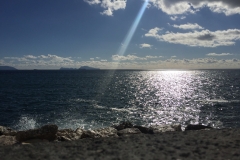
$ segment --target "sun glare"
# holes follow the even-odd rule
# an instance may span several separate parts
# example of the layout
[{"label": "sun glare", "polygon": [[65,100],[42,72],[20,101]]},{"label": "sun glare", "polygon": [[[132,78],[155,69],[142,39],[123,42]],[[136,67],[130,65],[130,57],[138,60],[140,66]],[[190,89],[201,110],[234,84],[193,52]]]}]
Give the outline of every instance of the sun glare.
[{"label": "sun glare", "polygon": [[[167,88],[172,90],[172,91],[168,93],[173,97],[178,99],[182,93],[184,88],[186,87],[184,83],[182,82],[184,82],[188,79],[185,78],[193,75],[190,74],[189,76],[189,73],[187,71],[183,71],[171,70],[169,71],[159,71],[158,74],[159,74],[161,78],[161,82],[164,82],[166,86],[168,86]],[[188,76],[185,75],[187,74]]]}]

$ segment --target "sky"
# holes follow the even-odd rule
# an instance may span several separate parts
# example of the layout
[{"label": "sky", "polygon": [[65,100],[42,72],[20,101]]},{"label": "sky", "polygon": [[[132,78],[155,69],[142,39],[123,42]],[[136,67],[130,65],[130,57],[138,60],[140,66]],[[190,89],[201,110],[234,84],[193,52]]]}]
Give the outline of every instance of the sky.
[{"label": "sky", "polygon": [[89,66],[104,69],[211,69],[240,68],[240,0],[0,0],[0,66],[12,66],[18,69],[58,69],[62,67],[71,68],[78,68],[82,66]]}]

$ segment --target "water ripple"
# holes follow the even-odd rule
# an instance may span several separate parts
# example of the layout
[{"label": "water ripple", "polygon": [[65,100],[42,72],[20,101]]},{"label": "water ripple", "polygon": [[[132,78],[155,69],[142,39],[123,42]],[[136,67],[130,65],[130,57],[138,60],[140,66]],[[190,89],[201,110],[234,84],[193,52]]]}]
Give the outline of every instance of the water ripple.
[{"label": "water ripple", "polygon": [[[150,125],[180,124],[184,126],[189,123],[201,123],[218,128],[225,127],[240,127],[240,120],[239,116],[240,112],[240,70],[234,70],[229,71],[223,70],[194,70],[192,71],[96,71],[85,72],[73,71],[66,72],[60,71],[51,71],[31,72],[21,71],[10,74],[2,74],[0,77],[0,88],[1,110],[0,125],[6,125],[14,128],[21,129],[31,128],[35,126],[40,126],[44,124],[53,123],[57,124],[61,128],[75,128],[79,127],[90,128],[96,128],[113,124],[125,120],[129,120],[136,124],[149,126]],[[25,125],[25,121],[30,121]]]}]

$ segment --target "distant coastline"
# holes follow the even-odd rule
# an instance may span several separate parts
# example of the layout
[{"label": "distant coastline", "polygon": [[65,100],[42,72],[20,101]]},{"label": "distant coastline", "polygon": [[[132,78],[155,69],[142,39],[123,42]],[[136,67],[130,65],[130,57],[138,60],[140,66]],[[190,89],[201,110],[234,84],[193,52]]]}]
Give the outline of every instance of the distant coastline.
[{"label": "distant coastline", "polygon": [[62,67],[58,70],[78,70],[75,68],[66,68]]},{"label": "distant coastline", "polygon": [[0,70],[18,70],[16,68],[9,66],[0,66]]},{"label": "distant coastline", "polygon": [[75,68],[67,68],[61,67],[60,70],[100,70],[100,68],[96,68],[87,66],[81,66],[79,69]]}]

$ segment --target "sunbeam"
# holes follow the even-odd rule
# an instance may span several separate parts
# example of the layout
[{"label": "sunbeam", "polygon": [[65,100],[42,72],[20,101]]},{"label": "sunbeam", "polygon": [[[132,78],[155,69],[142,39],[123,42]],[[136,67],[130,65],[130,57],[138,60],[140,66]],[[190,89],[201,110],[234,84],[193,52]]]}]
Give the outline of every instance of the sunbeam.
[{"label": "sunbeam", "polygon": [[143,14],[147,7],[148,3],[149,0],[145,0],[145,1],[142,7],[134,21],[131,27],[124,40],[123,43],[118,52],[118,56],[119,55],[121,56],[125,54],[126,49],[127,49],[130,42],[133,36],[140,21],[143,15]]},{"label": "sunbeam", "polygon": [[[123,42],[123,43],[118,52],[118,55],[122,56],[123,55],[124,55],[127,48],[136,30],[145,10],[146,10],[148,3],[149,0],[145,0],[145,1],[139,12],[132,25]],[[114,75],[115,71],[118,67],[119,62],[118,61],[117,65],[112,68],[113,70],[110,72],[108,72],[108,76],[105,77],[112,77],[109,75]],[[113,78],[105,78],[105,84],[103,85],[108,86],[112,79]],[[105,88],[103,87],[101,91],[101,93],[105,93],[106,91],[106,86]],[[97,95],[97,97],[95,97],[95,98],[99,97],[97,98],[101,99],[102,95]],[[101,85],[102,87],[102,84]]]}]

